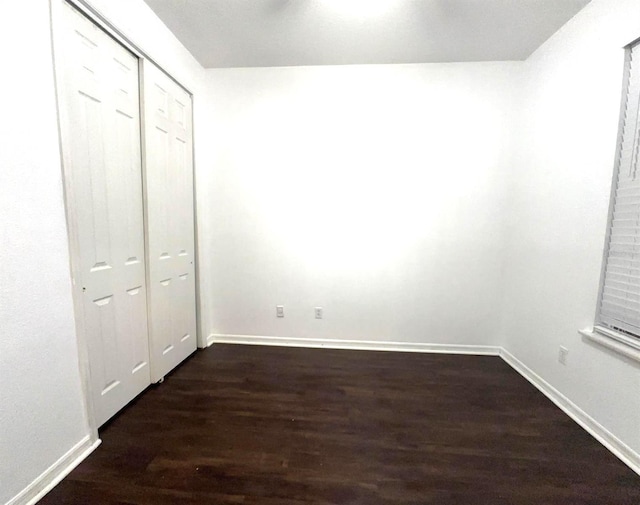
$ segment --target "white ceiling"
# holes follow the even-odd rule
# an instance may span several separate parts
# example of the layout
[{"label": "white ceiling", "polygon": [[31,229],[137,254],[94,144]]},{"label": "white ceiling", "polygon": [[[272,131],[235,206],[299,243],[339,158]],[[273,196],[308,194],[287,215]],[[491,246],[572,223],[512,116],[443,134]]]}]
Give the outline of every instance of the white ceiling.
[{"label": "white ceiling", "polygon": [[399,63],[524,60],[590,0],[144,0],[205,68],[232,67]]}]

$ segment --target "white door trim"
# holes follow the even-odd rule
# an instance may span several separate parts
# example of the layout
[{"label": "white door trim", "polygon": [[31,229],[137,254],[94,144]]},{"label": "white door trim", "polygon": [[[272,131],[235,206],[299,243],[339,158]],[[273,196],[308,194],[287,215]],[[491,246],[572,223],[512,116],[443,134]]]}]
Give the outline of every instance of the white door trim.
[{"label": "white door trim", "polygon": [[83,399],[92,443],[99,442],[98,427],[94,413],[95,411],[93,403],[87,339],[81,307],[83,303],[81,289],[76,282],[80,277],[80,248],[76,234],[77,226],[74,220],[76,213],[73,200],[70,196],[70,181],[71,175],[68,169],[69,161],[64,148],[62,138],[62,121],[60,109],[60,88],[64,85],[63,81],[64,77],[59,69],[59,57],[56,53],[56,47],[64,47],[63,41],[65,25],[64,16],[65,0],[51,0],[51,19],[52,53],[56,91],[56,118],[58,126],[58,141],[60,154],[63,183],[63,194],[69,251],[70,270],[72,283],[72,292],[79,364]]}]

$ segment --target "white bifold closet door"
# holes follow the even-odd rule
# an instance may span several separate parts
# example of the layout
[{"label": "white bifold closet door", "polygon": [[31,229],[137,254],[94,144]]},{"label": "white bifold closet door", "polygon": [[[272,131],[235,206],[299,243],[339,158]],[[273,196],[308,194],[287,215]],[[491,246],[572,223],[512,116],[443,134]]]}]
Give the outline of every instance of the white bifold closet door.
[{"label": "white bifold closet door", "polygon": [[151,378],[153,382],[159,381],[173,368],[196,350],[196,310],[194,260],[193,154],[192,141],[192,99],[188,93],[149,61],[145,60],[143,66],[143,103],[146,217]]},{"label": "white bifold closet door", "polygon": [[64,2],[58,2],[59,24],[55,26],[54,36],[66,197],[76,299],[77,325],[87,345],[92,409],[98,426],[102,424],[150,384],[143,214],[138,59],[78,11]]}]

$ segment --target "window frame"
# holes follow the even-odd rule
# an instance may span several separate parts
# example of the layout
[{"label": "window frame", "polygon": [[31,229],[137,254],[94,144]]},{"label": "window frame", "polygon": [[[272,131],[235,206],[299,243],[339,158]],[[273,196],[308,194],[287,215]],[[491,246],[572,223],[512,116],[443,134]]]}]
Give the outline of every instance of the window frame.
[{"label": "window frame", "polygon": [[[640,38],[639,38],[624,46],[624,59],[621,94],[619,112],[618,132],[617,136],[614,163],[610,193],[604,245],[601,263],[601,269],[595,317],[593,331],[586,330],[580,331],[582,335],[630,358],[640,361],[640,336],[626,330],[611,328],[609,323],[604,323],[601,312],[605,286],[607,268],[610,252],[610,245],[613,226],[613,221],[620,175],[625,124],[625,116],[627,108],[631,71],[632,50],[636,46],[640,46]],[[640,114],[636,119],[636,128],[640,128]],[[640,105],[640,96],[637,101]]]}]

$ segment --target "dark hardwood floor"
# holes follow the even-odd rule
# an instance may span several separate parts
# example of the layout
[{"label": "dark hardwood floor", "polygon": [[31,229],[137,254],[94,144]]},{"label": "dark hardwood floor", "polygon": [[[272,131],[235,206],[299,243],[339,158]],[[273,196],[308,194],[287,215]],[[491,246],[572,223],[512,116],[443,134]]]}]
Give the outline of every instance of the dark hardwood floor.
[{"label": "dark hardwood floor", "polygon": [[43,500],[41,504],[183,505],[194,504],[299,505],[303,504],[528,505],[636,505],[640,504],[640,479],[498,357],[302,349],[219,345],[196,354],[158,386],[153,386],[101,431],[102,445]]}]

